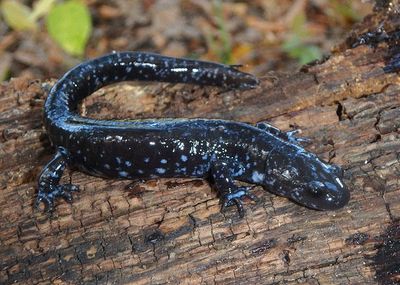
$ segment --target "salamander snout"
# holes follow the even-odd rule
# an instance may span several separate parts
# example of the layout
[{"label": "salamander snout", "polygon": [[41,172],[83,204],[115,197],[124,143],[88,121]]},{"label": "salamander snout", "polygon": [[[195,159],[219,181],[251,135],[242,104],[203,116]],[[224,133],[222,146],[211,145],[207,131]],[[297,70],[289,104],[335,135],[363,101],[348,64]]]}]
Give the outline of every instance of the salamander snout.
[{"label": "salamander snout", "polygon": [[302,168],[303,172],[298,181],[299,182],[297,186],[298,197],[292,196],[293,199],[307,207],[319,210],[336,210],[346,205],[350,198],[349,192],[343,180],[344,172],[342,168],[336,165],[326,163],[314,155],[310,155],[302,157],[305,164]]},{"label": "salamander snout", "polygon": [[315,180],[308,183],[302,187],[303,203],[308,207],[319,210],[335,210],[341,208],[349,202],[350,196],[349,191],[340,177],[334,176],[331,178],[333,179],[320,181]]}]

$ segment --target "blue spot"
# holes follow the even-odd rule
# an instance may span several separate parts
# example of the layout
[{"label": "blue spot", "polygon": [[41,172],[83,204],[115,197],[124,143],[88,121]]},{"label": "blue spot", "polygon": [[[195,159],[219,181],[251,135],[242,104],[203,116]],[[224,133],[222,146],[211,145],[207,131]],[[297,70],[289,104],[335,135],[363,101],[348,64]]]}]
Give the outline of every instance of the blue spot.
[{"label": "blue spot", "polygon": [[133,165],[132,164],[130,161],[125,161],[125,165],[129,167]]},{"label": "blue spot", "polygon": [[116,157],[116,160],[119,165],[121,162],[121,158],[120,157]]},{"label": "blue spot", "polygon": [[128,176],[128,172],[124,171],[120,171],[119,174],[121,177],[127,177]]},{"label": "blue spot", "polygon": [[159,161],[163,164],[166,164],[167,162],[167,160],[165,159],[161,159],[161,161]]},{"label": "blue spot", "polygon": [[235,174],[234,172],[234,176],[239,176],[243,175],[244,171],[243,169],[239,169]]},{"label": "blue spot", "polygon": [[145,172],[143,170],[139,169],[138,172],[139,174],[143,174]]},{"label": "blue spot", "polygon": [[166,169],[162,168],[156,168],[156,172],[160,174],[164,174],[166,171]]},{"label": "blue spot", "polygon": [[188,160],[188,157],[185,155],[181,155],[181,160],[184,162]]},{"label": "blue spot", "polygon": [[151,158],[145,157],[144,160],[144,162],[148,163],[150,159]]},{"label": "blue spot", "polygon": [[264,178],[264,174],[260,173],[256,171],[255,170],[252,174],[252,181],[258,183],[258,182],[262,182]]}]

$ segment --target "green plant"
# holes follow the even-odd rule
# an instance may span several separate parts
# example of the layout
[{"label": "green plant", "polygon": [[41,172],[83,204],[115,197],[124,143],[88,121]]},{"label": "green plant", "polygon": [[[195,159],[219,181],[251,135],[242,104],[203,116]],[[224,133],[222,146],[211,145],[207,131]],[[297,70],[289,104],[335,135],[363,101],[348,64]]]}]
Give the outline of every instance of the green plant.
[{"label": "green plant", "polygon": [[91,17],[87,6],[80,1],[76,0],[69,0],[56,4],[54,0],[39,0],[35,2],[32,9],[14,0],[5,0],[1,2],[0,9],[6,23],[14,30],[21,30],[36,31],[38,26],[38,20],[42,17],[46,16],[46,27],[51,38],[55,41],[67,52],[76,56],[82,56],[83,54],[92,29]]},{"label": "green plant", "polygon": [[312,44],[307,43],[307,39],[311,36],[306,28],[306,17],[304,13],[299,13],[293,20],[290,28],[291,32],[289,37],[283,42],[282,48],[290,57],[298,60],[301,65],[306,64],[322,57],[321,49],[317,46]]},{"label": "green plant", "polygon": [[330,14],[335,18],[339,17],[350,20],[350,21],[355,22],[360,21],[362,17],[358,14],[356,12],[353,8],[350,1],[342,3],[341,1],[335,0],[331,0],[330,3],[332,11],[333,9],[332,13],[327,13]]},{"label": "green plant", "polygon": [[217,31],[212,34],[208,33],[205,34],[208,47],[213,54],[217,55],[219,61],[226,64],[230,64],[232,61],[232,43],[230,35],[226,27],[226,23],[223,14],[223,6],[221,0],[213,0],[213,14],[217,27]]}]

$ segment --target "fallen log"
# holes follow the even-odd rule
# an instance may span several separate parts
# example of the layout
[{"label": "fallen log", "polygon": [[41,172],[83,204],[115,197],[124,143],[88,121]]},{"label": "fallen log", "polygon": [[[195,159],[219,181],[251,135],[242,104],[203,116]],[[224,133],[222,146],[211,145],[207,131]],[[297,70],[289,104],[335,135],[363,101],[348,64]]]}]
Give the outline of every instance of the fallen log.
[{"label": "fallen log", "polygon": [[347,206],[335,212],[323,212],[310,210],[257,188],[253,191],[261,200],[256,203],[246,203],[247,215],[240,220],[234,208],[221,214],[217,196],[206,181],[190,179],[163,179],[140,182],[101,179],[78,172],[68,172],[63,179],[80,185],[82,191],[75,195],[73,204],[59,200],[52,215],[33,208],[38,174],[54,152],[43,129],[41,119],[43,104],[48,88],[54,81],[44,82],[15,78],[0,86],[0,255],[0,284],[90,284],[94,283],[175,284],[376,284],[394,284],[399,281],[400,193],[400,80],[397,72],[400,16],[383,9],[369,16],[353,30],[350,36],[323,61],[312,64],[293,74],[271,73],[261,77],[261,87],[248,91],[222,91],[216,88],[162,84],[122,84],[102,89],[83,103],[82,114],[98,118],[196,117],[221,118],[249,122],[268,121],[283,130],[301,129],[301,136],[311,138],[308,149],[328,161],[342,166],[346,170],[345,180],[351,192],[351,200]]}]

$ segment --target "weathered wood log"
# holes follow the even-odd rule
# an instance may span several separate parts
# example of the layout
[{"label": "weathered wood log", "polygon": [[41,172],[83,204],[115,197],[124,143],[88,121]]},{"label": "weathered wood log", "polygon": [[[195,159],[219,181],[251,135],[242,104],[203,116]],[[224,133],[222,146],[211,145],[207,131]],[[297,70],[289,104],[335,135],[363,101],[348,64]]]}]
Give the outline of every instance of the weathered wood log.
[{"label": "weathered wood log", "polygon": [[54,213],[48,214],[34,209],[37,175],[53,153],[41,123],[42,108],[48,84],[17,78],[0,86],[0,171],[0,284],[7,284],[73,284],[116,283],[155,284],[365,284],[395,284],[399,282],[400,194],[400,82],[398,74],[383,71],[393,53],[393,47],[388,39],[369,45],[356,45],[360,35],[369,31],[373,33],[382,22],[388,34],[400,30],[399,16],[377,12],[358,26],[347,42],[339,46],[328,59],[292,74],[271,73],[263,77],[260,89],[243,92],[234,91],[222,92],[218,89],[164,84],[139,85],[123,84],[101,90],[84,103],[82,112],[89,116],[101,118],[158,117],[200,117],[221,118],[252,122],[266,120],[285,130],[297,128],[312,141],[307,148],[329,161],[342,166],[346,171],[346,181],[352,196],[349,205],[335,212],[321,212],[307,209],[257,188],[254,193],[261,199],[258,203],[246,203],[247,213],[244,219],[238,219],[235,208],[221,214],[216,194],[205,181],[189,179],[164,179],[141,182],[99,179],[77,172],[70,172],[63,178],[81,186],[82,191],[76,195],[72,204],[59,200]]}]

